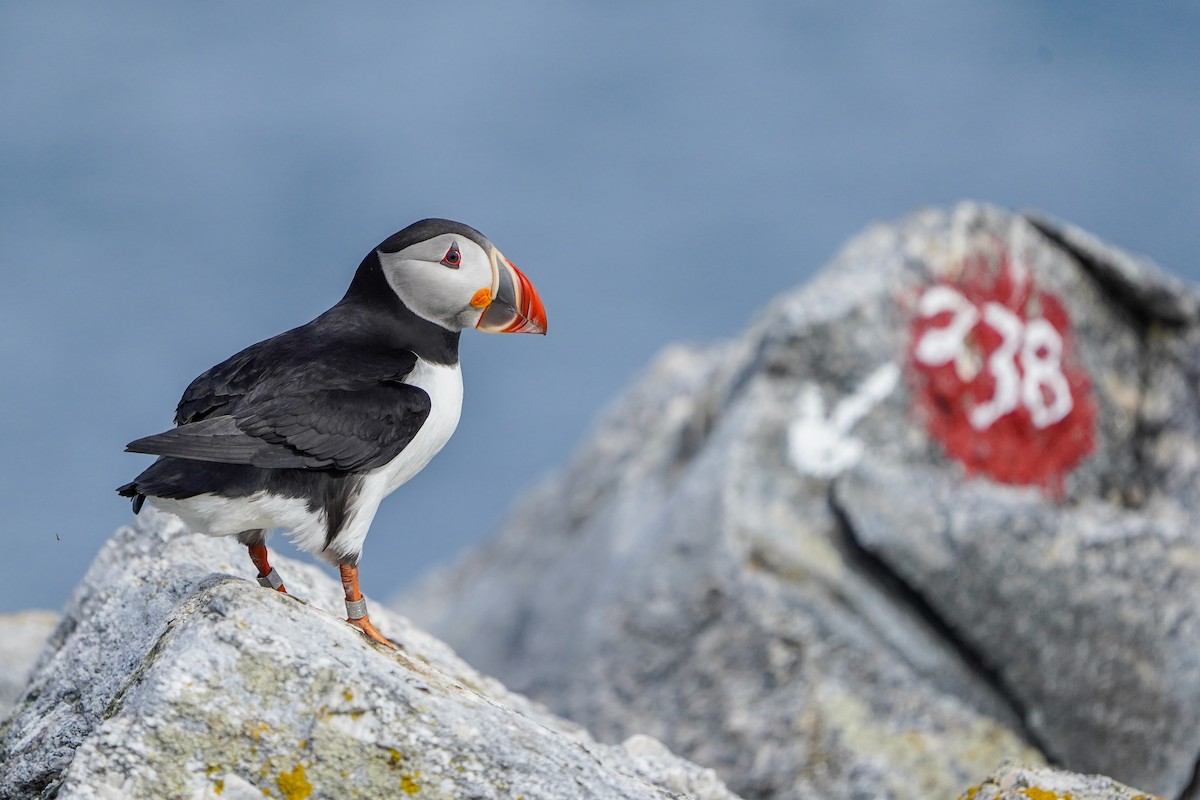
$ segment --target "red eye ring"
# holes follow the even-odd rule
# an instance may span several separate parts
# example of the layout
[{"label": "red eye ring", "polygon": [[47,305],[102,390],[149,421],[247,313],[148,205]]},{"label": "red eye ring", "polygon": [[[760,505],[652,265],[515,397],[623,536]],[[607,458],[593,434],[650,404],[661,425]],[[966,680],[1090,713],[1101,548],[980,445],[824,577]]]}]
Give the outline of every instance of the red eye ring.
[{"label": "red eye ring", "polygon": [[444,266],[455,269],[459,267],[461,263],[461,251],[456,243],[450,246],[440,263]]}]

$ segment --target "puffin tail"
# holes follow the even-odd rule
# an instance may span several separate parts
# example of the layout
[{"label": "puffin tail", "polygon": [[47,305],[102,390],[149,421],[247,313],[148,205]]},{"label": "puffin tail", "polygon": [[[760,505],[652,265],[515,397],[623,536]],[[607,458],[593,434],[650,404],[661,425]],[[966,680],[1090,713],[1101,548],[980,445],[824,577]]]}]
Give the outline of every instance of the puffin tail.
[{"label": "puffin tail", "polygon": [[116,491],[121,496],[131,498],[133,513],[138,515],[145,501],[146,496],[138,491],[137,482],[135,481],[118,487]]}]

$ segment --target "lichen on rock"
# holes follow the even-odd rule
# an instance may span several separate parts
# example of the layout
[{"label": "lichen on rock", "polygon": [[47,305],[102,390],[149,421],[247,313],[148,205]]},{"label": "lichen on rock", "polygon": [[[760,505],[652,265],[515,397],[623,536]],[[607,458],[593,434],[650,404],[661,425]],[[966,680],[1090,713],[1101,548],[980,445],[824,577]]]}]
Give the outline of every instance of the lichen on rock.
[{"label": "lichen on rock", "polygon": [[1084,775],[1046,767],[1032,768],[1010,764],[1002,767],[981,783],[970,787],[959,796],[959,800],[1162,800],[1162,798],[1144,793],[1101,775]]}]

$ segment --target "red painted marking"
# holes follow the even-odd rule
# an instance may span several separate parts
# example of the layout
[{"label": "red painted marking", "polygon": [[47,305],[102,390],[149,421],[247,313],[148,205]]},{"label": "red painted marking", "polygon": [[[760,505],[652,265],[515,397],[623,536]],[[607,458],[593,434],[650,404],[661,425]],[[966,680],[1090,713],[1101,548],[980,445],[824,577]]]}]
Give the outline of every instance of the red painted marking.
[{"label": "red painted marking", "polygon": [[908,363],[915,404],[931,435],[971,474],[981,474],[1006,484],[1038,484],[1061,495],[1064,477],[1094,450],[1096,417],[1089,376],[1074,358],[1069,315],[1058,298],[1033,286],[1032,274],[1002,252],[999,257],[973,256],[964,261],[956,277],[925,288],[911,323]]}]

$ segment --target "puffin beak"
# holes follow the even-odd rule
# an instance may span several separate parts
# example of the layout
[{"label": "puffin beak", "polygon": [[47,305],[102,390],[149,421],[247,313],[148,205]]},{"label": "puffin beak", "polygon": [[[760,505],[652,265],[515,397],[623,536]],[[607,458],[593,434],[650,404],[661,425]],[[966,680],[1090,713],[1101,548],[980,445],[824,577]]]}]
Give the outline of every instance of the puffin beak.
[{"label": "puffin beak", "polygon": [[547,327],[546,313],[542,302],[530,281],[494,247],[490,255],[493,274],[493,284],[490,291],[492,297],[475,327],[479,330],[490,333],[534,333],[545,334]]}]

